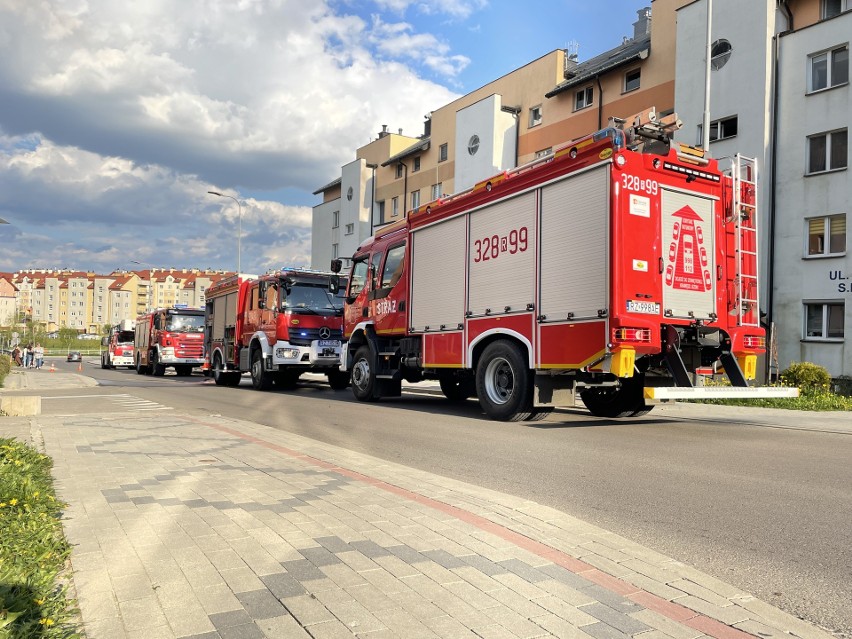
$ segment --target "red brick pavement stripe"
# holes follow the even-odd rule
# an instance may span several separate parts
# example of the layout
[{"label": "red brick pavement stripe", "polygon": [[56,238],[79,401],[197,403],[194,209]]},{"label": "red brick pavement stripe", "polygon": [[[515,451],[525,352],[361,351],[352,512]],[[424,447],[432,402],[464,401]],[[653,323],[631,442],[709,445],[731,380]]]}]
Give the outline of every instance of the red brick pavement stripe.
[{"label": "red brick pavement stripe", "polygon": [[604,573],[591,565],[554,548],[525,536],[481,516],[358,472],[350,470],[303,453],[221,425],[186,416],[189,421],[204,425],[316,466],[373,486],[377,488],[442,512],[502,539],[565,568],[589,581],[627,598],[674,621],[700,631],[715,639],[758,639],[755,635],[749,634],[635,587],[622,580]]}]

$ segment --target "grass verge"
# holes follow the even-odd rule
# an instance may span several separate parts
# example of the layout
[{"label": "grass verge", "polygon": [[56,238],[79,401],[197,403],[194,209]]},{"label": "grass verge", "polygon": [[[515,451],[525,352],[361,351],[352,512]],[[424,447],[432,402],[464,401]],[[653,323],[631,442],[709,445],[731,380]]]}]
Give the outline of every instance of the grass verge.
[{"label": "grass verge", "polygon": [[79,636],[73,604],[67,597],[67,586],[62,583],[61,575],[71,549],[63,536],[60,519],[64,504],[55,499],[50,471],[52,463],[49,457],[16,440],[0,438],[0,639],[69,639]]},{"label": "grass verge", "polygon": [[852,397],[847,397],[835,394],[824,388],[802,388],[799,397],[789,398],[743,399],[714,399],[690,400],[699,403],[738,406],[746,406],[808,411],[852,411]]}]

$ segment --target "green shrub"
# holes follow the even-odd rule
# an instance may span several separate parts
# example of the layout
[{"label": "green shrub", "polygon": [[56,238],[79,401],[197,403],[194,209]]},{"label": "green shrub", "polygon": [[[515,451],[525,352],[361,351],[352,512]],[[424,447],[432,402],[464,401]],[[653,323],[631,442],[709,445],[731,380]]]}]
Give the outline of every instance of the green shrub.
[{"label": "green shrub", "polygon": [[0,439],[0,550],[0,638],[69,639],[78,637],[74,602],[69,599],[62,574],[71,548],[62,535],[61,518],[65,504],[55,499],[51,474],[51,460],[31,447],[12,439]]},{"label": "green shrub", "polygon": [[11,370],[11,357],[4,354],[0,354],[0,387],[2,387],[4,379],[8,375]]},{"label": "green shrub", "polygon": [[828,372],[824,367],[808,362],[793,362],[788,368],[781,372],[781,379],[784,384],[798,387],[802,393],[813,393],[828,389],[831,382],[831,378]]}]

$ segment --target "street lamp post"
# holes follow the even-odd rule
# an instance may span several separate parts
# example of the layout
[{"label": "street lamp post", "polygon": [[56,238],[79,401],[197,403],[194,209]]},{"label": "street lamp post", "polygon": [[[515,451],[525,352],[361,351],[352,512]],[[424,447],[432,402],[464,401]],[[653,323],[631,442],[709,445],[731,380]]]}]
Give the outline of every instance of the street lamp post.
[{"label": "street lamp post", "polygon": [[242,209],[240,201],[235,197],[215,191],[208,191],[208,193],[219,197],[226,197],[235,201],[238,206],[238,245],[237,268],[237,273],[241,273],[241,227]]}]

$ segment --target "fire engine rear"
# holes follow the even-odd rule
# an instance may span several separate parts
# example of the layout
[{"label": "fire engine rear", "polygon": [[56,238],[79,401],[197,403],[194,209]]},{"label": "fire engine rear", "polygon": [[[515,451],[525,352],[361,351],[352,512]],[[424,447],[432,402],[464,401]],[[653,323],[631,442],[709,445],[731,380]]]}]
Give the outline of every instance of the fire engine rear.
[{"label": "fire engine rear", "polygon": [[[659,121],[654,110],[612,123],[609,128],[559,147],[553,154],[481,182],[468,191],[421,206],[400,222],[383,228],[354,254],[346,300],[342,368],[351,372],[353,394],[363,402],[400,394],[402,380],[438,379],[445,396],[456,401],[476,395],[488,417],[501,421],[539,417],[556,406],[574,405],[577,392],[592,414],[611,418],[646,414],[657,399],[702,396],[788,396],[796,390],[749,387],[765,344],[765,333],[759,322],[756,162],[737,155],[727,173],[696,149],[671,142],[671,133],[681,125],[674,115]],[[707,371],[726,374],[731,386],[696,388],[697,374]]]}]

